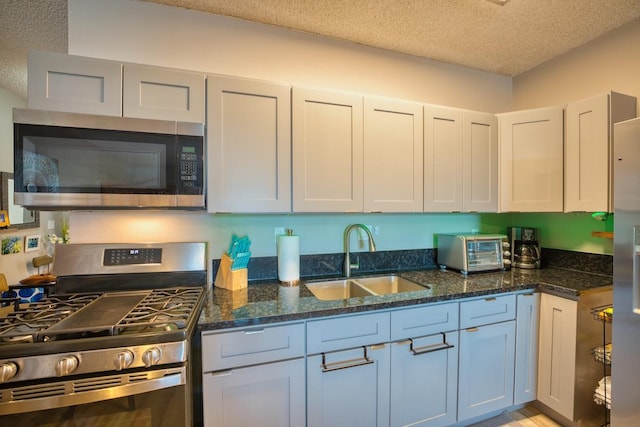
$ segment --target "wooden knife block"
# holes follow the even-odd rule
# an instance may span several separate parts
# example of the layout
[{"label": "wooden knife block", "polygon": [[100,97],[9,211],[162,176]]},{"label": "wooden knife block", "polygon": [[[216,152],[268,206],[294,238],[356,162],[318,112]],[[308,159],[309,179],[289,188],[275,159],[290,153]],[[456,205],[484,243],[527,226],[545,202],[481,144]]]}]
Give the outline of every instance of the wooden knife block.
[{"label": "wooden knife block", "polygon": [[223,253],[221,260],[214,282],[215,286],[233,291],[246,288],[248,283],[248,268],[233,270],[231,268],[233,260],[227,255]]}]

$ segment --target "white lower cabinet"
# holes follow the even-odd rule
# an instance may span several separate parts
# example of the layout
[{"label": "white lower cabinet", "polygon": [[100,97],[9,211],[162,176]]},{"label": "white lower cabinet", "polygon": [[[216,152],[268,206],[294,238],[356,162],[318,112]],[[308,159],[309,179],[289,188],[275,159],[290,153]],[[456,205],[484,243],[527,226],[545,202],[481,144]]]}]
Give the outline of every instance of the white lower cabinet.
[{"label": "white lower cabinet", "polygon": [[539,293],[525,292],[375,312],[334,317],[289,324],[277,324],[259,328],[238,329],[226,332],[204,332],[202,337],[204,426],[226,427],[256,425],[264,426],[353,427],[411,426],[432,427],[456,425],[511,406],[536,399],[536,384]]},{"label": "white lower cabinet", "polygon": [[538,388],[538,400],[569,420],[574,420],[574,401],[576,378],[576,352],[578,305],[577,301],[548,294],[542,294],[540,308],[540,320]]},{"label": "white lower cabinet", "polygon": [[456,423],[457,384],[458,376],[458,331],[445,333],[393,343],[391,347],[391,377],[390,426],[446,426]]},{"label": "white lower cabinet", "polygon": [[321,426],[332,427],[359,427],[388,426],[389,420],[389,344],[379,344],[340,351],[309,356],[307,360],[307,427]]},{"label": "white lower cabinet", "polygon": [[461,302],[461,327],[466,329],[460,330],[458,401],[458,422],[511,406],[513,402],[515,357],[515,339],[516,325],[515,318],[516,298],[514,294],[477,300]]},{"label": "white lower cabinet", "polygon": [[255,426],[280,427],[285,426],[296,427],[305,425],[305,375],[304,352],[304,323],[259,328],[253,328],[221,333],[203,334],[202,341],[203,379],[203,417],[205,427],[234,427]]},{"label": "white lower cabinet", "polygon": [[437,304],[395,311],[391,313],[391,358],[390,426],[394,427],[405,426],[444,426],[456,423],[458,368],[458,303]]},{"label": "white lower cabinet", "polygon": [[516,338],[515,363],[514,396],[514,405],[517,405],[536,400],[537,394],[538,343],[539,332],[540,302],[540,293],[536,292],[529,292],[517,296]]},{"label": "white lower cabinet", "polygon": [[307,322],[307,426],[346,427],[380,427],[389,425],[389,385],[390,369],[389,332],[390,324],[388,311],[368,314],[348,316]]},{"label": "white lower cabinet", "polygon": [[304,360],[301,358],[292,360],[227,370],[206,375],[203,382],[204,406],[204,418],[206,426],[233,427],[258,426],[271,427],[281,427],[286,426],[295,427],[304,425],[305,413]]}]

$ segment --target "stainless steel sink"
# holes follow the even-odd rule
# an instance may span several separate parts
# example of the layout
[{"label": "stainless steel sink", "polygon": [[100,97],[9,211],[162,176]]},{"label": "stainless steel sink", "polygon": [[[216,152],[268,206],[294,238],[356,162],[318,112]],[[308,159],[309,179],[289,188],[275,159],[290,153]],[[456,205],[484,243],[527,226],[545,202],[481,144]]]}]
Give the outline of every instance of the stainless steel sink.
[{"label": "stainless steel sink", "polygon": [[324,281],[320,282],[306,283],[306,285],[317,298],[321,300],[337,300],[368,296],[373,295],[353,280],[349,279],[344,280]]},{"label": "stainless steel sink", "polygon": [[386,276],[370,277],[355,279],[356,281],[368,291],[375,295],[382,295],[426,290],[428,287],[396,275],[388,275]]},{"label": "stainless steel sink", "polygon": [[417,291],[423,291],[431,288],[396,275],[379,276],[369,277],[306,283],[306,285],[309,289],[318,299],[325,300],[336,300],[360,297],[392,294]]}]

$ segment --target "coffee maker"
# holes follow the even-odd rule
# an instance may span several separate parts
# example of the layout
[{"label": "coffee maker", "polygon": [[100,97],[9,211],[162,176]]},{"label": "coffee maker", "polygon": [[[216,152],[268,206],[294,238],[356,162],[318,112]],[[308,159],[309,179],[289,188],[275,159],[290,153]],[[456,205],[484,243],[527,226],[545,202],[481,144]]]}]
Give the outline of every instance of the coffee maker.
[{"label": "coffee maker", "polygon": [[511,244],[511,263],[512,267],[526,269],[535,269],[540,268],[541,262],[541,254],[539,242],[539,229],[530,227],[508,227],[507,234]]}]

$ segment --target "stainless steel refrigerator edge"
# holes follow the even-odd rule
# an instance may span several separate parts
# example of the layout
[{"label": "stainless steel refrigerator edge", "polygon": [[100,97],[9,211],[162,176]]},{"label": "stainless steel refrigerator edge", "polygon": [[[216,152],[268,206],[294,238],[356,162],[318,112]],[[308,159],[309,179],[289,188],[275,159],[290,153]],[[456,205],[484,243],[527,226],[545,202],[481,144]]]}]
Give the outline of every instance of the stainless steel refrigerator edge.
[{"label": "stainless steel refrigerator edge", "polygon": [[637,426],[640,418],[640,312],[638,291],[640,270],[640,118],[618,123],[614,125],[614,264],[614,298],[611,394],[611,425],[615,427]]}]

